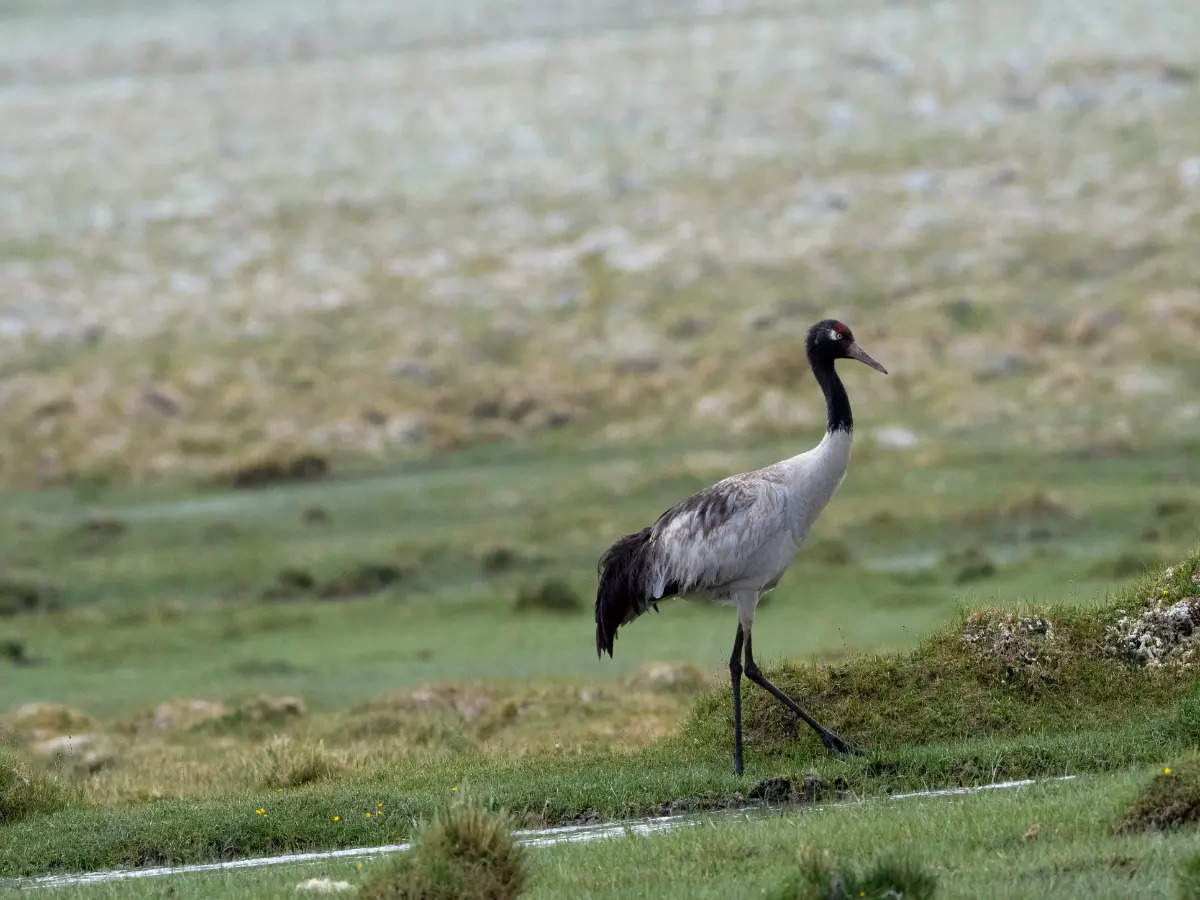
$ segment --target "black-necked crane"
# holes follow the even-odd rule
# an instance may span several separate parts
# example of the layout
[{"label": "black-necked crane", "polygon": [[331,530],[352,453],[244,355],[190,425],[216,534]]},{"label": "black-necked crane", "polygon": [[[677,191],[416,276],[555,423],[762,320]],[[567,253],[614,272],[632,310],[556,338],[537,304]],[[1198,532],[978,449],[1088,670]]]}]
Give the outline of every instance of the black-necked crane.
[{"label": "black-necked crane", "polygon": [[807,357],[827,405],[827,431],[815,448],[755,471],[731,476],[667,509],[651,526],[617,540],[601,558],[595,611],[597,652],[612,654],[617,631],[662,600],[673,596],[709,598],[727,602],[737,608],[738,624],[729,665],[732,679],[734,726],[734,770],[739,776],[744,771],[740,689],[742,672],[813,728],[830,751],[841,754],[854,753],[857,749],[818,721],[765,677],[752,656],[752,629],[756,608],[763,594],[775,586],[794,559],[809,530],[844,479],[851,449],[853,419],[847,394],[834,366],[836,359],[856,359],[886,375],[886,369],[860,348],[848,327],[836,320],[824,320],[811,327],[806,340]]}]

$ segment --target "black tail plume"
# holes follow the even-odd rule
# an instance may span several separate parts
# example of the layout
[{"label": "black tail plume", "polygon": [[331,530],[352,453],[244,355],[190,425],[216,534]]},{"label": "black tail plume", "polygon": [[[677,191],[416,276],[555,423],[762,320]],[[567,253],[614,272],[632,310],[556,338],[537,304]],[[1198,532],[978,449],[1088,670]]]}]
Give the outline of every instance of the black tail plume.
[{"label": "black tail plume", "polygon": [[651,607],[657,608],[655,598],[651,597],[647,583],[648,556],[651,528],[645,528],[639,532],[622,537],[609,548],[601,558],[598,565],[599,579],[595,610],[597,655],[601,656],[606,651],[611,658],[618,627],[631,621]]}]

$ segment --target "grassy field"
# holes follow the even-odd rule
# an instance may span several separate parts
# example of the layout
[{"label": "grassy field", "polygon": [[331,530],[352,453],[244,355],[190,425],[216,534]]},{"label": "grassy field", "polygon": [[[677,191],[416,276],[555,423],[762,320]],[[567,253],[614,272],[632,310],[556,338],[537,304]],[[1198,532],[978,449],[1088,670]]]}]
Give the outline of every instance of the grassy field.
[{"label": "grassy field", "polygon": [[[689,895],[705,897],[762,896],[799,867],[798,854],[827,852],[835,861],[872,860],[888,852],[918,858],[939,880],[939,897],[1008,898],[1035,896],[1087,897],[1170,896],[1176,867],[1195,848],[1194,834],[1115,833],[1114,824],[1135,795],[1144,773],[1132,773],[964,797],[878,802],[785,815],[701,817],[696,826],[649,838],[630,837],[586,845],[533,850],[529,897],[645,897]],[[169,883],[175,897],[295,897],[297,884],[313,877],[357,884],[380,862],[371,860],[278,866],[256,871],[174,876]],[[85,898],[162,896],[165,880],[150,879],[46,892]]]},{"label": "grassy field", "polygon": [[[552,3],[547,0],[394,4],[264,0],[233,4],[0,0],[0,657],[0,877],[398,841],[452,796],[510,808],[527,826],[739,805],[761,779],[818,777],[823,800],[1012,777],[1085,774],[1081,781],[1016,794],[822,811],[735,824],[726,819],[651,841],[546,850],[537,857],[533,896],[663,896],[674,872],[693,896],[753,895],[781,881],[801,846],[851,857],[884,839],[919,853],[947,896],[1162,895],[1190,833],[1114,835],[1111,823],[1139,779],[1200,742],[1191,642],[1165,610],[1194,598],[1200,510],[1200,18],[1187,2],[898,5],[872,2]],[[745,781],[729,775],[729,609],[672,602],[622,632],[615,660],[595,659],[590,606],[599,553],[692,490],[815,444],[825,418],[799,344],[805,328],[827,314],[843,318],[892,375],[844,371],[857,420],[850,475],[791,573],[763,605],[756,654],[824,720],[871,750],[863,759],[834,761],[751,691]],[[267,896],[284,890],[278,870],[173,880],[179,893]],[[163,881],[94,889],[160,891]],[[1141,616],[1151,643],[1128,647]],[[314,868],[355,881],[355,866]]]}]

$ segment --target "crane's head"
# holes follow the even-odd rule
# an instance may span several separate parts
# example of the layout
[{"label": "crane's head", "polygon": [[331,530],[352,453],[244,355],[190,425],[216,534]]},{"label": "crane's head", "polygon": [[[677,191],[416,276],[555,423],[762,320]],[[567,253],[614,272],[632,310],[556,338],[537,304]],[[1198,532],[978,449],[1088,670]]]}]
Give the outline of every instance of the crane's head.
[{"label": "crane's head", "polygon": [[806,341],[806,348],[809,359],[813,364],[822,363],[832,364],[834,360],[841,358],[855,359],[882,373],[887,374],[886,368],[871,357],[857,344],[851,331],[846,325],[839,321],[827,318],[813,326],[809,331]]}]

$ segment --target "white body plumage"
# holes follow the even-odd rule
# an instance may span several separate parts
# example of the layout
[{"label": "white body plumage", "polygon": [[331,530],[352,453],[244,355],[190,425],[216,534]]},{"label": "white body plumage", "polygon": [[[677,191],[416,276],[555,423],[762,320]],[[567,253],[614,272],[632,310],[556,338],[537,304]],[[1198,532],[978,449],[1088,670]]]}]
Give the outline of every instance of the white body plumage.
[{"label": "white body plumage", "polygon": [[652,528],[647,548],[647,587],[651,596],[658,599],[666,593],[727,599],[736,603],[742,616],[752,615],[760,593],[775,586],[793,561],[811,527],[845,477],[852,443],[851,431],[837,430],[827,432],[821,442],[809,451],[752,472],[731,476],[664,513]]}]

